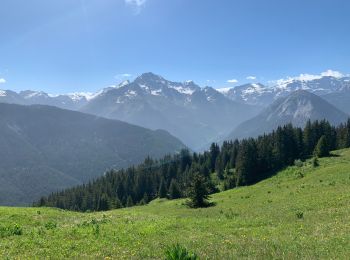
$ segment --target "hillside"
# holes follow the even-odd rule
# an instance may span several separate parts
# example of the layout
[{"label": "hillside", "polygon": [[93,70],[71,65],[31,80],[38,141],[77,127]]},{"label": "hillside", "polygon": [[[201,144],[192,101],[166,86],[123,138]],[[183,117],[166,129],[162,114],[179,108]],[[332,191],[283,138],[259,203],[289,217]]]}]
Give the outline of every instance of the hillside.
[{"label": "hillside", "polygon": [[149,156],[159,157],[176,152],[185,147],[179,140],[162,130],[154,131],[115,120],[109,120],[86,114],[41,105],[31,106],[26,106],[6,104],[0,104],[0,205],[22,205],[30,203],[42,196],[58,190],[85,182],[103,174],[107,169],[125,167],[139,163]]},{"label": "hillside", "polygon": [[24,258],[74,258],[81,257],[131,259],[164,259],[165,247],[177,242],[199,255],[203,259],[239,259],[243,258],[286,259],[347,259],[350,253],[350,196],[349,192],[350,182],[350,149],[333,152],[335,156],[319,160],[320,166],[314,168],[309,161],[300,166],[292,166],[280,172],[276,176],[252,186],[235,189],[213,195],[212,199],[218,205],[204,209],[188,209],[183,204],[184,200],[154,200],[150,205],[98,213],[79,213],[47,208],[0,208],[0,257],[5,258],[19,257]]},{"label": "hillside", "polygon": [[280,98],[273,103],[256,116],[242,123],[234,129],[226,139],[230,139],[251,137],[255,137],[275,130],[278,126],[282,126],[290,123],[295,126],[304,127],[308,120],[312,121],[325,119],[333,125],[337,125],[346,121],[348,115],[337,108],[320,97],[304,90],[298,90],[285,97]]}]

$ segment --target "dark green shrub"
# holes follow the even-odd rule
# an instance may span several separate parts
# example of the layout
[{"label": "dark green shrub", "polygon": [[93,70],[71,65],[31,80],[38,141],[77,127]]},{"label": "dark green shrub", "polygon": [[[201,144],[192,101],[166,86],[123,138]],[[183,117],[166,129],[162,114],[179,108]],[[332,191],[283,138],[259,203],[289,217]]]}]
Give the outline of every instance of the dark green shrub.
[{"label": "dark green shrub", "polygon": [[312,159],[312,163],[313,167],[318,167],[319,165],[318,157],[313,157]]},{"label": "dark green shrub", "polygon": [[303,162],[299,159],[298,159],[294,161],[294,165],[300,168],[303,166]]},{"label": "dark green shrub", "polygon": [[57,223],[52,221],[50,221],[45,224],[45,228],[48,230],[51,230],[57,228]]},{"label": "dark green shrub", "polygon": [[6,227],[0,226],[0,237],[5,237],[17,235],[18,236],[23,234],[23,230],[22,229],[18,224],[13,224],[15,225]]},{"label": "dark green shrub", "polygon": [[305,176],[303,172],[299,170],[299,172],[298,170],[296,174],[297,178],[304,178],[304,176]]},{"label": "dark green shrub", "polygon": [[181,246],[178,244],[177,244],[167,248],[165,254],[165,259],[168,260],[199,260],[199,258],[195,253],[189,252],[186,248]]},{"label": "dark green shrub", "polygon": [[304,216],[303,212],[300,211],[296,213],[296,217],[299,219],[302,219]]}]

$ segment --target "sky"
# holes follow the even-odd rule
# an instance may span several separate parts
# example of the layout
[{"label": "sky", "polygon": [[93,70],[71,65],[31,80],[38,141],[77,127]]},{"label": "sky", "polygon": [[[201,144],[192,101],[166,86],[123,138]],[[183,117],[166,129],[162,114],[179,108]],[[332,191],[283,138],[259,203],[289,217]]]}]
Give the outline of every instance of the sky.
[{"label": "sky", "polygon": [[350,19],[350,0],[295,0],[291,1],[273,0],[98,0],[0,0],[0,89],[22,90],[26,89],[41,90],[51,93],[66,93],[78,91],[94,91],[150,71],[173,81],[193,80],[201,86],[209,85],[217,88],[234,86],[249,82],[267,82],[304,73],[317,74],[330,69],[350,74],[350,35],[349,31]]}]

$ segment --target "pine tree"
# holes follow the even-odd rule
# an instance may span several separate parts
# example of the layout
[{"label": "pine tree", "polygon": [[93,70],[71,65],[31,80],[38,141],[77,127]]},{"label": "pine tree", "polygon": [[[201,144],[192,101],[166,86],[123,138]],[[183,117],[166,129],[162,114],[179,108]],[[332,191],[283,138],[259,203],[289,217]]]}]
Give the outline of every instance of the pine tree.
[{"label": "pine tree", "polygon": [[224,176],[224,162],[221,156],[218,156],[216,160],[215,169],[216,173],[218,177],[218,178],[222,180]]},{"label": "pine tree", "polygon": [[134,203],[132,197],[130,195],[127,197],[126,206],[126,207],[130,207],[134,206]]},{"label": "pine tree", "polygon": [[164,180],[164,178],[161,179],[159,190],[158,193],[159,198],[166,198],[167,195],[167,191],[166,186]]},{"label": "pine tree", "polygon": [[117,197],[114,203],[114,205],[116,209],[121,208],[123,208],[123,205],[119,198]]},{"label": "pine tree", "polygon": [[316,146],[314,151],[314,155],[320,158],[323,157],[329,156],[330,151],[329,146],[327,142],[326,138],[323,134],[319,140]]},{"label": "pine tree", "polygon": [[210,163],[209,162],[210,171],[213,172],[215,171],[215,166],[216,160],[218,156],[220,153],[220,148],[217,143],[212,143],[210,147],[210,155],[209,159]]},{"label": "pine tree", "polygon": [[346,125],[346,129],[345,142],[345,148],[349,148],[350,146],[350,120],[349,118]]},{"label": "pine tree", "polygon": [[257,173],[258,173],[257,168],[258,164],[257,159],[257,150],[255,142],[252,138],[248,140],[243,140],[240,147],[237,157],[236,162],[236,172],[237,186],[246,185],[252,184],[252,183],[256,182],[258,178]]},{"label": "pine tree", "polygon": [[312,159],[312,163],[313,167],[318,167],[319,166],[319,162],[317,157],[313,157]]},{"label": "pine tree", "polygon": [[169,189],[169,198],[172,199],[177,199],[181,197],[181,192],[178,184],[175,179],[172,179]]},{"label": "pine tree", "polygon": [[108,197],[104,192],[99,199],[99,203],[98,208],[99,211],[105,211],[110,209],[109,204],[109,199]]},{"label": "pine tree", "polygon": [[206,182],[204,177],[198,174],[196,174],[193,178],[193,179],[190,185],[188,194],[190,199],[187,204],[191,207],[195,208],[202,207],[206,207],[210,205],[209,200],[208,202],[209,197],[208,186],[207,188]]},{"label": "pine tree", "polygon": [[149,197],[147,193],[144,193],[143,199],[141,200],[143,200],[145,204],[149,203],[150,200]]}]

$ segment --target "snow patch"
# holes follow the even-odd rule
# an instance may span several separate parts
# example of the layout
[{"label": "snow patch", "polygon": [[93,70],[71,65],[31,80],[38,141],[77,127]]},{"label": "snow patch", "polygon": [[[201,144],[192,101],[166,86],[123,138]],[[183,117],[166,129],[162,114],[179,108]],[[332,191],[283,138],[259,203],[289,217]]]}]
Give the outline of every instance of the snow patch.
[{"label": "snow patch", "polygon": [[44,93],[46,92],[38,91],[34,91],[30,93],[23,97],[26,99],[28,99],[36,97],[49,97],[48,94]]},{"label": "snow patch", "polygon": [[272,84],[276,85],[277,88],[282,89],[286,89],[288,84],[292,83],[296,81],[307,82],[323,78],[324,77],[333,77],[337,79],[344,77],[344,76],[345,75],[338,71],[328,70],[324,72],[323,72],[318,75],[310,74],[300,74],[299,76],[293,77],[289,77],[281,79],[274,81],[270,81],[270,84]]},{"label": "snow patch", "polygon": [[232,88],[233,90],[233,87],[228,87],[226,88],[222,88],[216,89],[217,91],[223,94],[227,94]]},{"label": "snow patch", "polygon": [[6,91],[2,90],[0,90],[0,96],[5,97],[3,96],[7,96],[7,95]]},{"label": "snow patch", "polygon": [[191,95],[196,91],[193,89],[181,86],[169,86],[169,87],[174,89],[180,93],[182,94]]},{"label": "snow patch", "polygon": [[151,88],[148,86],[143,84],[139,84],[139,86],[143,89],[149,90]]},{"label": "snow patch", "polygon": [[151,93],[152,95],[157,96],[161,95],[162,90],[160,89],[156,90],[152,90]]},{"label": "snow patch", "polygon": [[129,97],[133,97],[137,96],[137,95],[136,91],[130,90],[128,90],[125,94],[125,96]]},{"label": "snow patch", "polygon": [[95,93],[89,92],[76,92],[70,93],[63,95],[68,97],[72,100],[75,101],[79,101],[85,98],[85,99],[89,101],[90,100],[96,97],[102,93],[103,93],[103,90],[102,90]]}]

